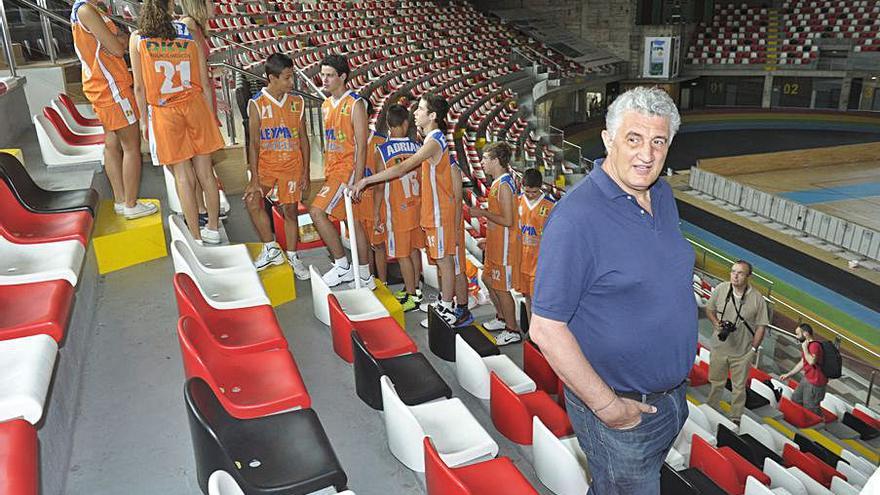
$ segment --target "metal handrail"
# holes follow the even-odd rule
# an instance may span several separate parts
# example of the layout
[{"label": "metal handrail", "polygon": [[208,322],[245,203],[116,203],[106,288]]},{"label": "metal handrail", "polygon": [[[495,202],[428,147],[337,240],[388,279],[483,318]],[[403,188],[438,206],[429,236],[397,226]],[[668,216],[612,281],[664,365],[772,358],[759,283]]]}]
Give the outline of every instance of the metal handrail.
[{"label": "metal handrail", "polygon": [[[871,372],[869,380],[867,393],[865,401],[865,405],[870,405],[875,377],[879,370],[870,364],[863,361],[841,353],[841,358],[845,360],[865,366],[871,369]],[[792,340],[797,341],[797,338],[795,334],[778,326],[770,324],[768,328],[772,329],[774,332]],[[838,343],[835,344],[839,347]]]},{"label": "metal handrail", "polygon": [[[722,254],[715,251],[710,248],[699,243],[693,240],[688,238],[687,240],[691,243],[709,253],[731,264],[731,265],[736,261],[728,258]],[[755,272],[753,275],[767,284],[772,292],[772,288],[775,284],[773,281]]]},{"label": "metal handrail", "polygon": [[[21,4],[34,10],[41,14],[67,26],[70,26],[70,20],[38,5],[28,0],[12,0],[15,2]],[[261,51],[216,33],[208,32],[207,35],[212,38],[220,40],[236,47],[258,55],[265,55]],[[305,81],[307,86],[314,92],[313,97],[323,99],[322,92],[309,77],[304,74],[299,68],[294,65],[293,69],[297,75]],[[114,14],[110,13],[104,14],[115,22],[131,29],[137,29],[136,24]],[[72,7],[72,4],[68,3],[66,4]],[[230,68],[234,66],[227,64]]]},{"label": "metal handrail", "polygon": [[[812,317],[795,307],[771,294],[768,296],[763,296],[768,303],[780,305],[795,313],[802,318],[808,320],[812,323],[823,328],[838,338],[846,341],[860,350],[880,360],[880,354],[869,348],[851,339],[845,335],[826,324]],[[721,254],[716,252],[694,240],[688,238],[687,240],[692,244],[732,264],[734,261]],[[759,275],[755,272],[755,276],[767,281],[772,287],[773,281]],[[864,363],[873,368],[869,363]]]}]

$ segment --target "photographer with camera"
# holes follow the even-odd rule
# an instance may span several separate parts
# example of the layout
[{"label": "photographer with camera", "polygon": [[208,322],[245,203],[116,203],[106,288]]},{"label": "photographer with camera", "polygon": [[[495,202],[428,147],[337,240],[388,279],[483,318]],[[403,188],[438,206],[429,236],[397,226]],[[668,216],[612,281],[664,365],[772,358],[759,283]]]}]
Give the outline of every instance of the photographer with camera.
[{"label": "photographer with camera", "polygon": [[746,400],[746,390],[750,367],[754,361],[769,322],[769,312],[765,301],[761,293],[750,286],[749,279],[752,273],[752,264],[739,259],[731,267],[730,282],[724,282],[715,287],[705,309],[707,318],[713,323],[714,330],[709,371],[709,380],[711,387],[708,399],[709,405],[719,411],[722,392],[730,373],[732,393],[730,419],[738,425]]}]

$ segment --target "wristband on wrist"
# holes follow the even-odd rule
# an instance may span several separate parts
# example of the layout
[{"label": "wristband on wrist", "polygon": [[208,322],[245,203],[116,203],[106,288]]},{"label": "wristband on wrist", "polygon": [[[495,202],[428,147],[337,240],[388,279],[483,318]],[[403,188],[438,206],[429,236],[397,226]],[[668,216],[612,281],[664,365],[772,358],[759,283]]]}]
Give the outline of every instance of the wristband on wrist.
[{"label": "wristband on wrist", "polygon": [[610,402],[601,408],[592,410],[594,414],[597,414],[606,409],[612,405],[618,398],[616,395]]}]

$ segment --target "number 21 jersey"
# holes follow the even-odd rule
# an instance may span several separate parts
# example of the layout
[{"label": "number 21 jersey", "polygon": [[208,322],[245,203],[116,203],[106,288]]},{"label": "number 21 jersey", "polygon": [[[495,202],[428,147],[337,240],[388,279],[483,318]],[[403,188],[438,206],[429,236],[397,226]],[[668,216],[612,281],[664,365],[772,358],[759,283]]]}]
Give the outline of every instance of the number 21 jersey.
[{"label": "number 21 jersey", "polygon": [[184,23],[175,21],[173,24],[178,35],[172,40],[141,36],[139,42],[139,54],[144,81],[146,101],[154,106],[175,106],[202,93],[199,59],[199,47],[192,34]]}]

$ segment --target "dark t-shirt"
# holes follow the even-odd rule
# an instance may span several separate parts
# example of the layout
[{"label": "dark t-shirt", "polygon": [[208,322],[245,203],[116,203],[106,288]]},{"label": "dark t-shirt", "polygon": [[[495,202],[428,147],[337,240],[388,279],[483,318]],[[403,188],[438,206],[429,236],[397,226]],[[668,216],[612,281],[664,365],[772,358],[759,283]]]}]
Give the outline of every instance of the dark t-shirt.
[{"label": "dark t-shirt", "polygon": [[671,187],[661,178],[650,189],[652,215],[640,207],[635,198],[623,191],[597,163],[590,175],[568,192],[552,211],[545,226],[539,253],[533,302],[533,314],[567,324],[585,356],[602,379],[615,390],[648,393],[666,390],[680,384],[687,376],[695,357],[697,338],[697,310],[692,285],[695,254],[679,229],[679,218]]}]

